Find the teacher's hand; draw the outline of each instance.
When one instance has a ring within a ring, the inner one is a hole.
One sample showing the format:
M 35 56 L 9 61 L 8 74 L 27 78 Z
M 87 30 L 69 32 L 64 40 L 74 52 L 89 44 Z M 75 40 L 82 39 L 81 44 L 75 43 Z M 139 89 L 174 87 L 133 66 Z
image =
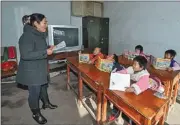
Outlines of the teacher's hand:
M 48 50 L 47 48 L 47 55 L 52 55 L 53 51 L 50 47 Z
M 50 46 L 49 50 L 50 49 L 52 50 L 56 47 L 54 46 Z

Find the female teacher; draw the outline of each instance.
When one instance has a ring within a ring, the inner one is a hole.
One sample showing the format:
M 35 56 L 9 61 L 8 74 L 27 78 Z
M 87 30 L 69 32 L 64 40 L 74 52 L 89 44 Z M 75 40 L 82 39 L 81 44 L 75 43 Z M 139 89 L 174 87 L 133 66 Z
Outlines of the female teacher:
M 53 109 L 57 108 L 57 106 L 50 103 L 47 91 L 48 83 L 48 63 L 47 56 L 52 54 L 53 52 L 53 47 L 48 48 L 47 46 L 45 33 L 47 29 L 47 22 L 46 18 L 43 14 L 35 13 L 31 15 L 30 16 L 30 23 L 25 26 L 24 32 L 20 38 L 19 40 L 20 56 L 20 61 L 19 65 L 16 79 L 17 83 L 23 84 L 28 86 L 29 96 L 28 100 L 29 104 L 29 106 L 33 114 L 33 117 L 36 122 L 40 124 L 45 124 L 47 121 L 45 117 L 41 114 L 39 106 L 39 100 L 41 99 L 43 103 L 42 109 L 48 108 Z

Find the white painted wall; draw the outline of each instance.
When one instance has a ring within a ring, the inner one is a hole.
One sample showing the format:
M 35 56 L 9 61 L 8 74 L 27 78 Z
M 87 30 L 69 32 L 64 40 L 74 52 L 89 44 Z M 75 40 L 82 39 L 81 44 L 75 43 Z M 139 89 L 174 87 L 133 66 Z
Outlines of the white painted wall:
M 61 1 L 53 2 L 37 2 L 33 1 L 29 2 L 14 2 L 6 1 L 8 2 L 2 1 L 2 26 L 2 36 L 1 43 L 2 41 L 2 46 L 16 46 L 18 51 L 17 53 L 18 59 L 19 61 L 19 56 L 18 41 L 20 36 L 21 36 L 23 29 L 22 21 L 21 20 L 22 18 L 25 14 L 40 13 L 44 14 L 47 18 L 48 22 L 48 24 L 61 25 L 71 25 L 71 23 L 74 25 L 78 26 L 82 26 L 82 18 L 80 17 L 71 17 L 71 2 L 69 1 L 64 1 L 66 2 Z
M 109 49 L 110 53 L 114 53 L 121 54 L 125 49 L 134 50 L 134 47 L 139 44 L 143 45 L 145 53 L 149 53 L 155 56 L 163 57 L 165 49 L 175 49 L 178 54 L 176 58 L 180 63 L 180 18 L 179 14 L 180 10 L 180 6 L 179 2 L 112 2 L 108 2 L 104 2 L 104 16 L 110 18 L 110 42 Z
M 80 27 L 80 37 L 81 35 L 80 39 L 81 43 L 83 43 L 82 40 L 82 17 L 79 17 L 71 16 L 71 21 L 70 19 L 71 23 L 70 21 L 71 25 Z

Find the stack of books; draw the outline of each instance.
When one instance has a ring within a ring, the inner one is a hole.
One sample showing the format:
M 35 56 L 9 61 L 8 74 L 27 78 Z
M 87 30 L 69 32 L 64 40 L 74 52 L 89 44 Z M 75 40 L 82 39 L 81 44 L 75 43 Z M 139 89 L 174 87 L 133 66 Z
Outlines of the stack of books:
M 112 60 L 110 60 L 98 58 L 98 59 L 95 65 L 99 70 L 106 72 L 111 72 L 114 64 Z
M 155 69 L 158 69 L 165 70 L 170 66 L 171 60 L 170 59 L 158 58 L 152 56 L 152 64 Z
M 90 59 L 90 55 L 88 54 L 79 54 L 79 63 L 88 63 Z

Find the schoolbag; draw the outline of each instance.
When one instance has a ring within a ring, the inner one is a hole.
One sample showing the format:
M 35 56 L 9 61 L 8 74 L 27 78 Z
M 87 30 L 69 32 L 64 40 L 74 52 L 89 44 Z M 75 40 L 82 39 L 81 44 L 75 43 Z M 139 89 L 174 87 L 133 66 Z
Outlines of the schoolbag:
M 150 75 L 149 80 L 149 88 L 155 91 L 162 93 L 164 92 L 164 87 L 161 82 L 161 81 L 158 77 Z
M 113 72 L 115 72 L 125 69 L 123 65 L 122 67 L 122 65 L 118 63 L 114 63 L 114 65 L 112 69 Z

